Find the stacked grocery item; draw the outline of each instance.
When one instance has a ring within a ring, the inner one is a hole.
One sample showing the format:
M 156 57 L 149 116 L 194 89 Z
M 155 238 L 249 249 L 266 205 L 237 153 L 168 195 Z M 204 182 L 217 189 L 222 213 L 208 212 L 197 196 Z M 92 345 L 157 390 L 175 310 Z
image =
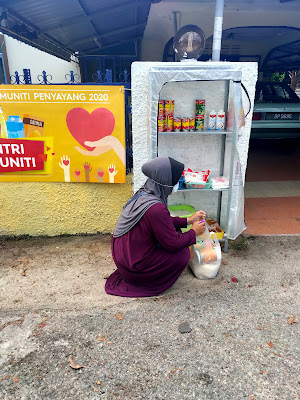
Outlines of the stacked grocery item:
M 202 188 L 208 189 L 210 188 L 216 190 L 229 189 L 229 180 L 224 176 L 209 178 L 210 170 L 194 171 L 189 168 L 186 170 L 184 170 L 182 176 L 179 181 L 179 189 L 204 189 Z
M 225 128 L 225 113 L 223 110 L 219 110 L 218 114 L 215 110 L 212 110 L 209 115 L 208 125 L 208 129 L 211 130 L 224 130 Z
M 229 188 L 229 181 L 226 177 L 222 176 L 218 177 L 211 178 L 211 188 L 214 189 L 225 189 Z
M 192 132 L 199 131 L 203 130 L 204 126 L 205 116 L 205 100 L 195 100 L 195 117 L 190 118 L 186 117 L 180 118 L 174 115 L 174 100 L 159 100 L 158 109 L 158 132 Z M 221 110 L 217 113 L 216 111 L 212 110 L 208 116 L 208 130 L 225 130 L 225 112 Z
M 186 170 L 184 170 L 183 174 L 184 178 L 184 182 L 187 189 L 199 189 L 208 188 L 210 187 L 210 183 L 209 176 L 210 171 L 208 170 L 197 172 L 199 171 L 193 171 L 190 169 Z
M 195 105 L 195 122 L 196 120 L 195 126 L 197 131 L 200 130 L 202 130 L 204 128 L 205 110 L 205 100 L 196 100 Z
M 168 131 L 169 132 L 173 131 L 174 127 L 174 100 L 159 100 L 158 109 L 158 132 L 164 132 Z

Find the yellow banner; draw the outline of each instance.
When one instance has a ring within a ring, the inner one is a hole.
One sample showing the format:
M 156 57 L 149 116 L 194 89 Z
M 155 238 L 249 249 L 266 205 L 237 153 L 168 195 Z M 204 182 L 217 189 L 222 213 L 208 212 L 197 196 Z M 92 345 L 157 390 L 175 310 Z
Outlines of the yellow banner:
M 0 85 L 0 181 L 5 182 L 13 181 L 84 182 L 107 183 L 125 183 L 126 175 L 125 124 L 125 99 L 123 86 L 106 86 L 14 85 Z

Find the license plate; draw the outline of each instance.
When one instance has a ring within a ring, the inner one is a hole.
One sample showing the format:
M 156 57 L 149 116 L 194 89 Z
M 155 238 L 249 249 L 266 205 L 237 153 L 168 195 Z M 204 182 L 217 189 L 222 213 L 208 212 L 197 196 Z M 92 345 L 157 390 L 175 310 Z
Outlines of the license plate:
M 266 113 L 266 120 L 299 120 L 299 113 Z

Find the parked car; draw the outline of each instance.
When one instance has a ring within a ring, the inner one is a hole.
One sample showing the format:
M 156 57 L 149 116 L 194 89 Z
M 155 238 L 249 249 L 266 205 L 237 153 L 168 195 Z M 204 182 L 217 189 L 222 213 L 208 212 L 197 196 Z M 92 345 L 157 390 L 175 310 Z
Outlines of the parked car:
M 259 81 L 256 86 L 256 90 L 254 107 L 251 134 L 251 138 L 289 138 L 300 137 L 300 99 L 295 93 L 287 84 L 280 82 L 265 82 Z

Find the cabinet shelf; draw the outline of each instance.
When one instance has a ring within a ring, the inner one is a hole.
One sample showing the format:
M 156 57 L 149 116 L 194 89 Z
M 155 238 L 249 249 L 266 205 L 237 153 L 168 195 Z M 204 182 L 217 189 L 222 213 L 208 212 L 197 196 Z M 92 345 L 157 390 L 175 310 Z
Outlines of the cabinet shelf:
M 212 130 L 201 130 L 203 131 L 198 131 L 176 132 L 172 131 L 166 132 L 167 131 L 162 132 L 158 132 L 158 135 L 177 135 L 186 136 L 205 135 L 220 135 L 233 134 L 233 132 L 231 131 L 224 130 L 220 131 Z

